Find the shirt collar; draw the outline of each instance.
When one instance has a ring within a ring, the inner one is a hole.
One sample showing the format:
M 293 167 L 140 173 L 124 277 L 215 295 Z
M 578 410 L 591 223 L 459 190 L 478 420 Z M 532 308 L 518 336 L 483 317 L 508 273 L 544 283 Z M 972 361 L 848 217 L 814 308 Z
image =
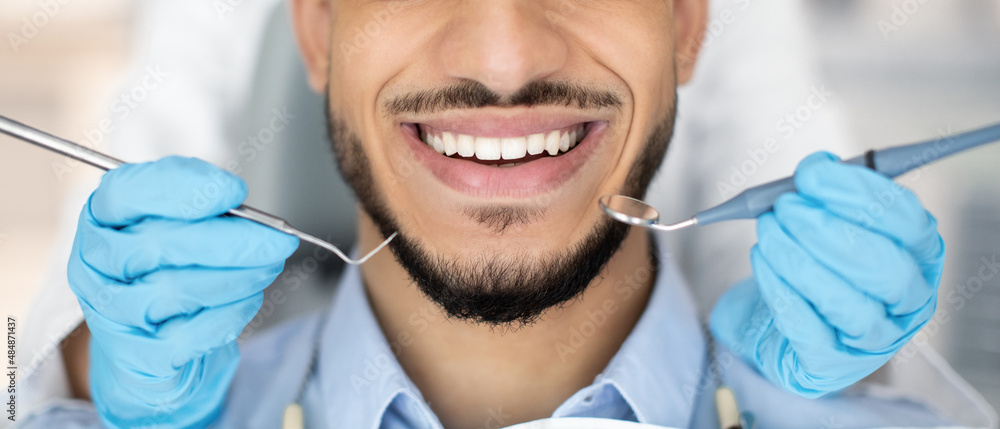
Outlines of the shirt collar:
M 405 405 L 410 416 L 423 416 L 408 427 L 421 428 L 442 428 L 437 418 L 430 410 L 419 391 L 400 366 L 373 313 L 357 266 L 349 265 L 345 271 L 322 333 L 317 373 L 324 402 L 328 427 L 378 428 L 389 406 Z
M 688 427 L 702 388 L 701 382 L 705 363 L 705 339 L 693 299 L 665 242 L 656 237 L 654 251 L 658 253 L 659 266 L 647 307 L 619 350 L 593 384 L 576 393 L 556 410 L 554 417 L 577 416 L 611 417 L 593 414 L 608 402 L 623 401 L 632 412 L 626 414 L 640 422 L 675 427 Z M 400 366 L 372 311 L 357 266 L 348 266 L 342 278 L 322 335 L 317 373 L 327 410 L 326 415 L 330 427 L 377 428 L 388 413 L 393 419 L 406 418 L 408 427 L 441 428 L 440 422 L 427 405 L 419 391 Z
M 672 253 L 664 240 L 654 235 L 654 251 L 659 262 L 656 279 L 647 306 L 633 330 L 591 388 L 603 385 L 611 385 L 630 406 L 639 422 L 674 427 L 688 427 L 701 391 L 706 355 L 704 331 L 693 299 L 678 269 Z

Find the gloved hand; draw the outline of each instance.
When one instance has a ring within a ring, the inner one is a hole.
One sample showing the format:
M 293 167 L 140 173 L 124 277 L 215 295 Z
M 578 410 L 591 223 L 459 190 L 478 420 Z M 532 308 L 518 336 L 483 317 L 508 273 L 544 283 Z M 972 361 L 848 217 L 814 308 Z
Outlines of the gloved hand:
M 91 334 L 90 353 L 90 379 L 92 399 L 105 424 L 110 427 L 180 427 L 203 426 L 216 418 L 240 358 L 235 339 L 263 304 L 263 290 L 281 273 L 285 261 L 297 247 L 298 239 L 244 219 L 218 216 L 239 205 L 247 195 L 247 187 L 240 178 L 204 162 L 191 158 L 169 157 L 153 163 L 129 164 L 108 172 L 82 211 L 68 267 L 69 284 L 78 298 Z
M 853 384 L 885 364 L 934 314 L 944 257 L 944 243 L 937 231 L 937 222 L 912 193 L 881 174 L 859 166 L 838 163 L 838 158 L 827 153 L 816 153 L 801 161 L 793 178 L 798 192 L 781 195 L 771 211 L 757 218 L 758 242 L 750 252 L 754 277 L 730 289 L 713 308 L 710 325 L 716 339 L 758 370 L 773 383 L 807 397 L 817 397 Z

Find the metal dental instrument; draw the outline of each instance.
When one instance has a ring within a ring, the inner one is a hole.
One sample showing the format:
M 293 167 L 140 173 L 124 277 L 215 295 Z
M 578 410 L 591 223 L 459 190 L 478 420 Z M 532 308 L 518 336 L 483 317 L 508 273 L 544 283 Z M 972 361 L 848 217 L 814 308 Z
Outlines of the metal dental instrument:
M 103 170 L 107 171 L 121 166 L 124 162 L 104 154 L 47 133 L 0 115 L 0 132 L 24 141 L 80 161 Z M 325 241 L 294 228 L 283 219 L 245 205 L 229 210 L 228 215 L 244 218 L 296 237 L 330 251 L 337 255 L 348 264 L 355 265 L 362 264 L 388 244 L 398 233 L 394 233 L 374 249 L 359 259 L 352 259 L 337 247 Z
M 752 219 L 772 209 L 775 201 L 782 193 L 795 192 L 793 177 L 787 177 L 744 190 L 740 194 L 721 204 L 698 213 L 689 219 L 669 225 L 659 223 L 659 212 L 640 200 L 621 195 L 604 195 L 597 201 L 605 214 L 623 223 L 667 231 L 679 230 L 694 225 L 705 225 L 717 222 L 738 219 Z M 983 145 L 1000 140 L 1000 123 L 955 135 L 917 143 L 876 150 L 870 150 L 862 155 L 841 162 L 865 166 L 888 177 L 893 178 L 943 158 Z

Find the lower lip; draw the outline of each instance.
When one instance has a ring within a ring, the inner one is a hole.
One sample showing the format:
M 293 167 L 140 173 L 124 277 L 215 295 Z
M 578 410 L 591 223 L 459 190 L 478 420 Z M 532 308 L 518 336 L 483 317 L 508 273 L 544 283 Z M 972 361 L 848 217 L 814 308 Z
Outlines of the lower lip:
M 589 129 L 584 139 L 569 151 L 558 156 L 546 157 L 511 167 L 498 167 L 483 165 L 473 161 L 444 156 L 419 139 L 415 124 L 402 124 L 401 131 L 405 140 L 419 163 L 425 166 L 440 182 L 457 191 L 478 198 L 526 198 L 542 194 L 557 188 L 572 178 L 587 161 L 601 140 L 608 124 L 600 121 L 587 124 Z

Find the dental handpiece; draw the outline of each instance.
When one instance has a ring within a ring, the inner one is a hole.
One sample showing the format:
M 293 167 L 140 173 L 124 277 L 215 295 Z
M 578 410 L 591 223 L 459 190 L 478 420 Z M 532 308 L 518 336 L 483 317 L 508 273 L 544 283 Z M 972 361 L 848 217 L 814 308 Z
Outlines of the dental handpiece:
M 0 132 L 21 140 L 69 157 L 106 171 L 116 168 L 125 163 L 113 157 L 47 133 L 0 115 Z M 294 228 L 284 219 L 245 205 L 228 210 L 227 215 L 244 218 L 284 233 L 292 235 L 332 252 L 349 264 L 354 265 L 361 264 L 387 245 L 396 236 L 396 232 L 386 238 L 380 245 L 359 259 L 351 258 L 337 247 L 325 241 Z
M 973 148 L 1000 140 L 1000 123 L 952 136 L 916 143 L 877 150 L 869 150 L 865 154 L 842 161 L 849 164 L 863 165 L 888 177 L 893 178 L 938 160 Z M 787 192 L 795 192 L 794 177 L 790 176 L 747 189 L 724 203 L 697 213 L 694 217 L 697 223 L 703 225 L 722 221 L 738 219 L 751 219 L 771 210 L 775 202 L 780 195 Z
M 644 202 L 621 195 L 609 195 L 600 198 L 599 205 L 607 215 L 624 223 L 669 231 L 680 229 L 695 225 L 705 225 L 723 221 L 741 219 L 753 219 L 771 210 L 778 197 L 784 193 L 795 192 L 794 177 L 790 176 L 747 189 L 736 196 L 716 206 L 699 212 L 689 219 L 673 224 L 659 224 L 659 213 Z M 843 163 L 865 166 L 888 177 L 893 178 L 944 158 L 983 145 L 1000 140 L 1000 123 L 955 135 L 917 143 L 869 151 L 862 155 L 842 161 Z

